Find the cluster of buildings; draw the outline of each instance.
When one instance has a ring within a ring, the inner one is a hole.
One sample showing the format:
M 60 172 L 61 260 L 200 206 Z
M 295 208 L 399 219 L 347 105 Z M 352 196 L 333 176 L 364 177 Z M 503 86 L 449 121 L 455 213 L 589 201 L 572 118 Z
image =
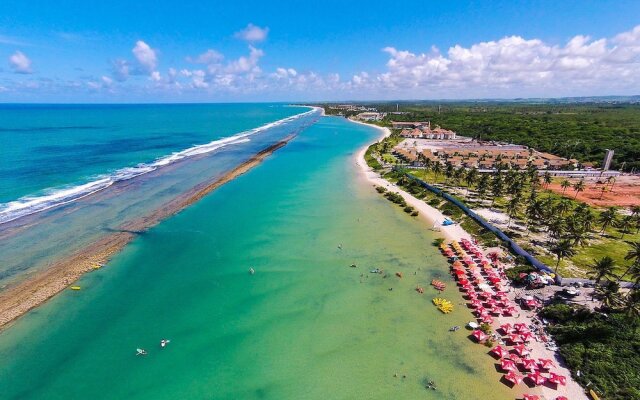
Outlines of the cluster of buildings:
M 458 140 L 445 140 L 436 142 L 425 140 L 406 139 L 393 149 L 394 154 L 405 162 L 414 165 L 424 165 L 428 159 L 432 163 L 450 164 L 457 168 L 461 167 L 468 168 L 476 168 L 480 170 L 493 170 L 498 167 L 525 170 L 531 165 L 540 170 L 572 170 L 581 167 L 577 160 L 560 157 L 549 153 L 539 152 L 525 146 L 500 144 L 491 142 L 487 143 L 478 143 L 468 139 Z
M 354 116 L 354 118 L 361 121 L 380 121 L 387 115 L 386 113 L 374 112 L 362 112 L 358 114 Z
M 405 138 L 422 139 L 453 140 L 455 140 L 457 136 L 454 131 L 444 129 L 438 126 L 432 129 L 430 121 L 426 122 L 393 122 L 392 125 L 393 129 L 400 129 L 400 135 Z

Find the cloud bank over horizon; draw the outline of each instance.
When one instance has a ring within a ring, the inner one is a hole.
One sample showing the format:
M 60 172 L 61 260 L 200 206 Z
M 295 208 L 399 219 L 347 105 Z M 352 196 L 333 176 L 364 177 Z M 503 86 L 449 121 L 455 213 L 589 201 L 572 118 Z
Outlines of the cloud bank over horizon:
M 6 59 L 9 70 L 0 71 L 0 99 L 13 93 L 52 94 L 63 91 L 67 93 L 98 93 L 104 98 L 125 99 L 150 94 L 165 99 L 195 98 L 216 100 L 233 99 L 297 100 L 473 98 L 486 97 L 550 97 L 587 95 L 640 94 L 640 25 L 609 38 L 593 38 L 579 34 L 562 44 L 545 43 L 542 39 L 506 36 L 496 40 L 482 41 L 466 46 L 454 45 L 443 51 L 432 45 L 421 51 L 406 50 L 390 45 L 380 49 L 387 57 L 386 64 L 372 65 L 364 71 L 354 71 L 344 78 L 337 72 L 322 73 L 288 64 L 266 69 L 260 65 L 268 58 L 269 28 L 250 24 L 234 33 L 233 38 L 244 47 L 244 54 L 229 58 L 213 46 L 192 54 L 182 54 L 182 60 L 163 60 L 162 44 L 149 42 L 143 38 L 136 39 L 128 51 L 123 49 L 122 56 L 106 62 L 102 71 L 72 80 L 48 76 L 45 67 L 38 63 L 37 48 L 30 48 L 30 58 L 18 48 Z M 35 72 L 31 65 L 39 66 Z

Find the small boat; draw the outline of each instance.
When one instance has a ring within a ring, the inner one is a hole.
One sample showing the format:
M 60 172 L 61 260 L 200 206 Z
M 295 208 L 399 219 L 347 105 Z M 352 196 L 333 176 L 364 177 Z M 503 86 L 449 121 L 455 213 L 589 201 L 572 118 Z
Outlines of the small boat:
M 454 332 L 460 329 L 460 326 L 454 326 L 449 329 L 450 332 Z
M 452 303 L 448 300 L 441 298 L 433 298 L 433 303 L 442 313 L 446 314 L 450 313 L 453 309 L 453 303 Z
M 169 342 L 170 344 L 170 340 L 166 339 L 162 339 L 160 342 L 160 344 L 161 348 L 167 347 L 166 346 Z
M 254 275 L 255 273 L 255 271 L 253 267 L 250 267 L 249 272 L 250 275 Z
M 136 351 L 136 356 L 143 356 L 147 355 L 147 351 L 143 349 L 139 348 L 137 348 Z
M 446 284 L 440 280 L 434 279 L 431 281 L 431 285 L 439 291 L 443 291 L 446 287 Z
M 381 270 L 378 268 L 374 268 L 376 269 L 370 270 L 370 273 L 381 273 Z
M 423 288 L 419 286 L 417 286 L 416 289 L 417 292 L 421 294 L 424 293 L 424 288 Z
M 78 291 L 76 290 L 81 290 L 81 287 L 79 286 L 71 286 L 70 289 L 72 290 L 74 290 Z
M 403 276 L 402 272 L 396 272 L 395 275 L 400 278 L 404 277 Z
M 357 265 L 355 264 L 351 264 L 350 267 L 353 268 L 357 268 Z

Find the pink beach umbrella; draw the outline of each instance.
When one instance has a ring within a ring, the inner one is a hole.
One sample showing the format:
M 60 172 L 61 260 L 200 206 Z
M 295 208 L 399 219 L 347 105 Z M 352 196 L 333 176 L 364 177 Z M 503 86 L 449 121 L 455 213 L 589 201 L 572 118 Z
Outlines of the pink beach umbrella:
M 524 356 L 530 354 L 530 351 L 522 344 L 514 346 L 515 353 L 521 356 Z
M 508 307 L 503 310 L 503 315 L 506 316 L 511 316 L 513 315 L 518 311 L 514 308 L 516 307 L 510 306 L 512 307 Z
M 475 330 L 472 332 L 472 336 L 479 342 L 481 342 L 487 339 L 488 337 L 489 336 L 482 331 L 480 330 Z
M 502 346 L 498 345 L 496 346 L 490 350 L 490 353 L 496 356 L 501 359 L 502 358 L 503 358 L 506 353 L 506 351 Z
M 523 376 L 519 374 L 514 371 L 509 371 L 504 377 L 507 381 L 511 382 L 516 385 L 520 384 L 523 380 Z
M 515 323 L 513 326 L 514 330 L 517 332 L 521 332 L 527 328 L 526 324 L 522 323 Z
M 477 300 L 473 300 L 470 302 L 470 306 L 473 308 L 477 308 L 482 306 L 482 305 L 481 301 Z
M 565 396 L 559 396 L 554 399 L 556 400 L 570 400 Z
M 566 377 L 562 375 L 559 375 L 553 372 L 550 372 L 548 380 L 549 380 L 549 382 L 556 384 L 566 385 Z
M 500 368 L 504 371 L 516 371 L 517 369 L 517 367 L 514 361 L 509 359 L 502 359 L 500 363 Z
M 524 369 L 533 371 L 537 366 L 537 362 L 533 359 L 522 359 L 521 362 L 524 368 Z
M 540 400 L 539 396 L 535 395 L 525 394 L 523 396 L 523 400 Z
M 516 334 L 510 334 L 508 337 L 509 342 L 514 343 L 522 343 L 523 341 L 520 335 Z
M 550 368 L 555 366 L 554 362 L 550 359 L 538 359 L 538 363 L 541 369 L 543 369 L 547 370 Z
M 500 325 L 499 329 L 500 328 L 504 334 L 506 334 L 510 333 L 512 329 L 512 325 L 510 323 L 506 323 L 501 325 Z
M 537 372 L 529 374 L 527 376 L 528 380 L 529 379 L 537 386 L 542 385 L 546 382 L 546 378 L 539 373 L 540 372 Z
M 523 332 L 521 335 L 522 341 L 524 342 L 528 342 L 533 338 L 533 334 L 530 332 Z
M 482 316 L 481 318 L 481 322 L 484 323 L 491 324 L 495 321 L 494 320 L 491 316 L 487 315 L 488 316 Z

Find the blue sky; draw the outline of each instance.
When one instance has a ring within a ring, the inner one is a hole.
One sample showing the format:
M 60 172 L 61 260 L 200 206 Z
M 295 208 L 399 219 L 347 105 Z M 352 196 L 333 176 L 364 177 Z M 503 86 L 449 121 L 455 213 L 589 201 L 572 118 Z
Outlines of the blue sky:
M 0 102 L 92 102 L 273 101 L 519 97 L 627 94 L 640 94 L 640 1 L 499 1 L 471 2 L 444 1 L 292 2 L 216 2 L 118 1 L 100 2 L 78 1 L 5 1 L 0 3 Z

